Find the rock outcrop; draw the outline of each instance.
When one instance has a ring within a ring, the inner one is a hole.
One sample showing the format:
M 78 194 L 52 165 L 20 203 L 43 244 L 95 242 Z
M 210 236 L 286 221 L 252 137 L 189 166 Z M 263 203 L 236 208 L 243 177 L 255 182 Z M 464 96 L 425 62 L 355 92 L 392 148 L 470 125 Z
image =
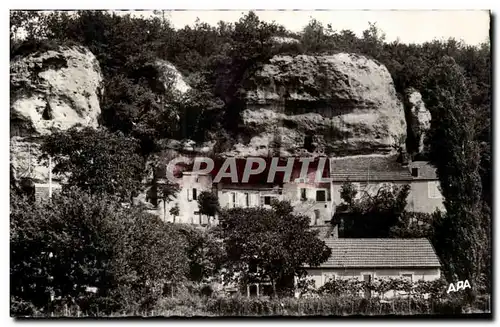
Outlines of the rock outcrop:
M 164 89 L 167 90 L 169 89 L 180 95 L 185 93 L 191 89 L 191 88 L 187 83 L 182 75 L 177 69 L 174 65 L 167 61 L 158 59 L 160 60 L 155 61 L 154 66 L 158 73 L 160 82 L 161 82 Z
M 324 153 L 333 156 L 372 154 L 392 154 L 404 147 L 406 134 L 406 124 L 402 102 L 398 100 L 391 76 L 385 66 L 359 55 L 340 53 L 335 55 L 319 56 L 298 55 L 294 57 L 288 56 L 275 56 L 246 83 L 246 107 L 242 112 L 241 137 L 228 154 L 237 156 L 258 155 L 266 155 L 272 152 L 284 155 L 296 155 L 305 151 L 314 154 Z
M 99 64 L 95 57 L 88 49 L 78 46 L 65 47 L 61 46 L 57 49 L 45 51 L 38 51 L 27 55 L 14 57 L 11 61 L 10 75 L 11 97 L 10 107 L 11 137 L 10 143 L 11 161 L 11 175 L 17 180 L 24 177 L 42 181 L 48 179 L 48 165 L 38 160 L 40 153 L 40 138 L 56 130 L 65 130 L 76 125 L 97 127 L 100 113 L 99 98 L 102 91 L 102 76 Z
M 44 135 L 49 134 L 51 129 L 65 130 L 77 124 L 97 127 L 100 112 L 99 99 L 101 90 L 102 76 L 98 62 L 94 55 L 86 48 L 77 46 L 67 47 L 60 47 L 56 50 L 42 51 L 35 52 L 28 55 L 15 57 L 10 63 L 11 107 L 11 136 Z
M 412 141 L 413 152 L 420 154 L 424 154 L 424 141 L 426 134 L 430 128 L 431 119 L 431 115 L 429 111 L 426 107 L 422 99 L 422 94 L 413 88 L 410 88 L 405 91 L 405 97 L 404 102 L 405 104 L 406 118 L 408 125 L 408 136 Z

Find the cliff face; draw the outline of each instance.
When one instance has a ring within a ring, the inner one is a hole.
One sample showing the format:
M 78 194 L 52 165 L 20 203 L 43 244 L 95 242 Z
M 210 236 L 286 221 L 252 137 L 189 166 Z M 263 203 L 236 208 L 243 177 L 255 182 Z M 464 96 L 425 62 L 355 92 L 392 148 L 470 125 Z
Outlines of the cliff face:
M 11 96 L 10 106 L 11 136 L 10 144 L 11 156 L 11 172 L 15 179 L 29 177 L 38 180 L 46 180 L 48 175 L 48 168 L 45 163 L 38 162 L 40 137 L 50 134 L 52 130 L 65 130 L 77 124 L 88 126 L 97 127 L 100 113 L 99 98 L 101 92 L 102 76 L 98 61 L 90 51 L 82 47 L 74 46 L 72 47 L 61 47 L 56 50 L 42 51 L 35 52 L 28 55 L 15 57 L 10 64 L 10 74 Z
M 76 124 L 97 127 L 100 112 L 99 97 L 101 90 L 102 76 L 98 62 L 94 55 L 84 47 L 60 47 L 59 49 L 33 53 L 26 56 L 19 56 L 13 59 L 10 64 L 11 104 L 11 136 L 28 136 L 49 134 L 52 128 L 63 130 L 67 129 Z
M 285 56 L 275 56 L 268 64 L 264 65 L 246 85 L 246 108 L 242 113 L 241 138 L 229 154 L 239 156 L 278 153 L 282 155 L 295 155 L 306 151 L 313 154 L 327 154 L 333 156 L 339 156 L 369 154 L 392 154 L 405 145 L 406 125 L 403 105 L 397 98 L 392 79 L 386 67 L 374 61 L 358 55 L 340 53 L 335 55 L 321 56 L 300 55 L 295 57 Z
M 417 90 L 410 88 L 405 91 L 405 97 L 404 101 L 405 103 L 406 119 L 408 123 L 408 130 L 409 134 L 408 136 L 412 141 L 414 149 L 411 151 L 422 155 L 425 151 L 424 140 L 428 131 L 429 131 L 431 122 L 431 116 L 430 112 L 426 107 L 422 99 L 422 95 Z

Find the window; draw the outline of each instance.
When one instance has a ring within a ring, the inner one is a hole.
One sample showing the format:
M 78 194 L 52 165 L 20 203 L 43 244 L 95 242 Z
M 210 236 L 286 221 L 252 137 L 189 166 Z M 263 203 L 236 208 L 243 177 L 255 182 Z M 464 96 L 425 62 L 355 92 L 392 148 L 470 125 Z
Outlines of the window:
M 313 135 L 309 134 L 305 136 L 304 140 L 304 144 L 303 148 L 307 150 L 309 152 L 314 152 L 315 148 L 313 141 Z
M 316 201 L 321 202 L 325 202 L 326 200 L 326 191 L 324 190 L 317 190 L 316 193 Z
M 248 286 L 248 296 L 253 297 L 258 296 L 258 285 L 256 284 L 252 284 Z
M 253 274 L 257 273 L 258 269 L 257 266 L 257 262 L 253 260 L 251 260 L 249 264 L 248 271 L 249 273 L 253 273 Z
M 307 199 L 306 194 L 306 190 L 305 188 L 301 188 L 300 190 L 301 194 L 301 201 L 306 201 Z
M 196 202 L 197 198 L 197 189 L 195 188 L 193 188 L 193 191 L 192 196 L 193 200 L 195 200 Z
M 236 194 L 234 191 L 232 194 L 231 192 L 232 198 L 232 203 L 233 207 L 235 207 L 236 201 Z
M 323 284 L 324 284 L 330 281 L 334 281 L 336 278 L 336 277 L 334 273 L 323 273 Z
M 431 182 L 428 182 L 428 197 L 430 198 L 437 199 L 441 198 L 441 193 L 438 186 L 438 182 L 433 181 L 429 181 Z
M 249 207 L 250 205 L 250 195 L 249 193 L 245 193 L 246 203 L 246 207 Z
M 413 274 L 409 273 L 404 273 L 400 275 L 402 276 L 401 277 L 404 279 L 410 281 L 408 282 L 413 282 Z
M 271 197 L 269 196 L 265 196 L 264 199 L 264 204 L 266 205 L 270 205 L 271 203 Z
M 418 168 L 412 168 L 411 171 L 412 176 L 414 177 L 418 177 Z

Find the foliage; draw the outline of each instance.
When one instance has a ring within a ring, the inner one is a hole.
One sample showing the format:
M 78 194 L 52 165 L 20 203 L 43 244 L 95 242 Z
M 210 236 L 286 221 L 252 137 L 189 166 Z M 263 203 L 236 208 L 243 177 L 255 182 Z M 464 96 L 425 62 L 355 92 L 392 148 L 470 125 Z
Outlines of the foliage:
M 433 229 L 432 227 L 435 220 L 439 219 L 441 214 L 438 210 L 432 214 L 425 213 L 419 212 L 406 212 L 406 211 L 401 214 L 399 219 L 396 225 L 392 226 L 390 230 L 391 237 L 398 238 L 425 238 L 432 239 L 433 235 Z
M 204 191 L 199 194 L 198 199 L 198 201 L 197 199 L 200 214 L 205 215 L 212 217 L 214 217 L 219 211 L 220 213 L 220 206 L 218 198 L 216 194 L 212 192 L 208 191 Z
M 375 195 L 365 191 L 359 198 L 355 198 L 357 192 L 353 187 L 351 183 L 347 182 L 342 185 L 341 192 L 342 199 L 345 203 L 343 208 L 346 212 L 346 216 L 342 222 L 342 232 L 344 237 L 375 237 L 382 238 L 390 236 L 390 229 L 398 223 L 405 209 L 407 199 L 409 191 L 409 185 L 405 185 L 398 187 L 381 186 Z
M 316 298 L 278 298 L 274 299 L 259 297 L 250 298 L 244 297 L 231 297 L 207 299 L 206 310 L 216 315 L 223 316 L 300 316 L 308 315 L 325 316 L 368 315 L 392 315 L 427 314 L 460 314 L 465 306 L 462 300 L 440 300 L 402 297 L 387 301 L 382 301 L 378 298 L 365 299 L 361 297 L 345 296 L 323 296 Z
M 411 294 L 412 297 L 424 297 L 428 296 L 433 299 L 441 299 L 447 296 L 446 291 L 449 284 L 442 278 L 431 281 L 420 280 L 412 282 L 403 278 L 375 278 L 370 282 L 359 280 L 355 279 L 331 279 L 318 289 L 317 293 L 321 295 L 350 296 L 359 297 L 363 297 L 365 291 L 369 291 L 376 296 L 384 299 L 388 294 L 392 295 L 406 295 Z
M 435 164 L 440 181 L 446 213 L 443 217 L 435 222 L 435 247 L 448 268 L 447 272 L 449 280 L 466 280 L 478 282 L 485 265 L 485 252 L 491 251 L 487 233 L 490 223 L 490 215 L 485 215 L 480 172 L 482 148 L 478 139 L 478 130 L 477 125 L 480 121 L 475 114 L 471 102 L 468 84 L 463 68 L 459 66 L 452 57 L 443 57 L 435 66 L 430 75 L 430 81 L 424 94 L 425 101 L 433 114 L 429 139 L 430 147 L 429 159 Z
M 173 222 L 175 223 L 175 217 L 179 216 L 180 212 L 179 206 L 177 202 L 174 207 L 171 208 L 169 212 L 174 218 Z
M 181 316 L 185 317 L 198 316 L 288 316 L 334 316 L 365 315 L 369 316 L 400 315 L 433 315 L 437 317 L 441 315 L 449 316 L 472 312 L 491 313 L 491 307 L 488 296 L 480 298 L 470 305 L 464 303 L 463 299 L 457 297 L 442 299 L 433 299 L 398 297 L 389 301 L 378 298 L 365 299 L 360 297 L 343 296 L 339 297 L 328 295 L 312 298 L 291 298 L 245 297 L 238 296 L 230 297 L 207 297 L 196 294 L 191 294 L 187 296 L 161 299 L 155 307 L 145 310 L 132 309 L 125 311 L 113 312 L 107 316 L 112 317 L 135 316 L 158 317 Z M 66 310 L 57 310 L 52 317 L 77 316 L 81 317 L 94 316 L 96 314 L 85 312 L 74 306 Z M 34 317 L 44 317 L 43 313 L 34 312 Z M 20 307 L 27 304 L 14 302 L 16 306 Z
M 226 267 L 228 275 L 233 277 L 236 272 L 243 281 L 260 280 L 269 280 L 273 286 L 274 293 L 285 291 L 291 278 L 293 284 L 293 276 L 300 276 L 304 274 L 304 265 L 317 266 L 328 259 L 331 251 L 324 242 L 317 237 L 317 233 L 309 229 L 310 218 L 292 213 L 293 209 L 289 202 L 279 202 L 275 201 L 272 205 L 272 209 L 258 208 L 236 208 L 222 211 L 220 218 L 221 238 L 223 239 L 227 254 L 227 260 Z
M 67 187 L 75 186 L 95 194 L 101 194 L 106 193 L 119 196 L 123 199 L 129 199 L 134 193 L 140 189 L 144 171 L 144 159 L 140 156 L 138 143 L 134 139 L 125 137 L 118 133 L 111 133 L 103 129 L 95 130 L 89 127 L 83 128 L 74 127 L 66 131 L 58 131 L 46 137 L 42 146 L 44 157 L 51 156 L 55 164 L 53 170 L 55 174 L 68 175 Z
M 40 311 L 47 313 L 63 305 L 73 303 L 89 311 L 117 310 L 134 305 L 138 307 L 152 305 L 162 293 L 163 282 L 182 282 L 188 267 L 188 261 L 185 253 L 186 243 L 174 227 L 162 223 L 157 217 L 141 212 L 134 208 L 126 208 L 120 205 L 112 198 L 87 194 L 75 189 L 70 189 L 63 194 L 54 196 L 50 202 L 30 203 L 24 198 L 11 194 L 11 223 L 10 230 L 11 264 L 10 268 L 11 295 L 20 301 L 27 301 Z M 95 294 L 87 292 L 87 287 L 94 287 L 98 290 Z
M 220 271 L 223 259 L 225 255 L 223 246 L 220 240 L 216 239 L 216 234 L 211 230 L 205 230 L 189 226 L 179 226 L 178 229 L 180 233 L 184 236 L 188 245 L 186 254 L 189 260 L 189 271 L 188 276 L 189 280 L 196 282 L 205 282 L 217 276 Z
M 353 207 L 355 203 L 356 196 L 358 192 L 357 191 L 353 184 L 348 181 L 347 181 L 342 184 L 340 192 L 340 196 L 343 201 L 350 207 Z

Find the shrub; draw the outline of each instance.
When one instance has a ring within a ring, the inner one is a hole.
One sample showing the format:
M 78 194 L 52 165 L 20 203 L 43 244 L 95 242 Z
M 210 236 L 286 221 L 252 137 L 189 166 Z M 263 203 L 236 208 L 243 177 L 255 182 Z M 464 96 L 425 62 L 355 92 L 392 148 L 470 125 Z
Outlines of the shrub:
M 455 299 L 439 300 L 428 300 L 421 298 L 395 298 L 390 301 L 382 301 L 378 298 L 367 299 L 354 296 L 324 296 L 317 298 L 274 298 L 262 297 L 252 298 L 237 296 L 228 298 L 215 298 L 207 300 L 206 306 L 206 310 L 214 315 L 227 316 L 258 316 L 281 315 L 285 316 L 292 315 L 333 315 L 337 316 L 350 315 L 361 315 L 410 314 L 454 314 L 461 313 L 463 309 L 463 301 Z
M 160 221 L 157 217 L 140 211 L 135 208 L 125 208 L 110 198 L 93 196 L 72 189 L 53 198 L 51 202 L 31 203 L 19 196 L 11 194 L 11 295 L 17 299 L 17 303 L 30 302 L 36 309 L 46 313 L 53 312 L 63 306 L 78 305 L 89 314 L 110 313 L 122 310 L 144 310 L 153 306 L 162 295 L 163 285 L 166 281 L 179 282 L 185 278 L 188 268 L 184 239 L 176 229 Z M 22 314 L 27 310 L 19 305 L 11 305 L 13 315 Z M 87 291 L 88 286 L 98 288 L 94 295 Z

